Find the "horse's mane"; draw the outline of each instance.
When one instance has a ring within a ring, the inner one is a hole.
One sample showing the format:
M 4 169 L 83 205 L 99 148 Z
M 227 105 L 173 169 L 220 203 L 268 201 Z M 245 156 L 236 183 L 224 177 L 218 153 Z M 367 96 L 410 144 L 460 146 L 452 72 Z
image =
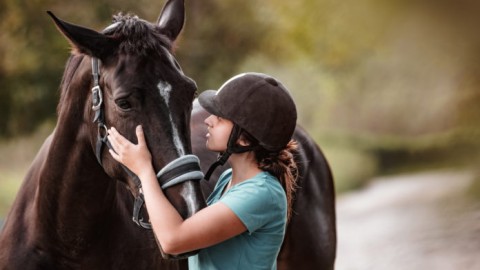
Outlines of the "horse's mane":
M 134 15 L 118 13 L 119 14 L 113 16 L 112 24 L 103 31 L 103 34 L 114 37 L 120 41 L 119 48 L 118 47 L 119 53 L 139 55 L 147 55 L 153 52 L 162 52 L 161 46 L 170 50 L 172 46 L 172 44 L 167 37 L 158 31 L 157 26 L 139 18 Z
M 84 56 L 85 55 L 79 54 L 72 54 L 67 61 L 62 79 L 60 86 L 61 96 L 60 95 L 60 100 L 57 107 L 57 114 L 59 114 L 65 99 L 66 93 L 65 93 L 69 86 L 77 70 L 81 63 Z

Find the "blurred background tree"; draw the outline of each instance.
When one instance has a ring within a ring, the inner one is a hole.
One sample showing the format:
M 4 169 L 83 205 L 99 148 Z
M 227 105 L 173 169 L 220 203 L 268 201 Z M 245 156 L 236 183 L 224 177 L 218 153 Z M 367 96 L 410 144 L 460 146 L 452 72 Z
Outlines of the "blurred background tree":
M 176 45 L 176 55 L 186 74 L 195 79 L 200 90 L 218 88 L 226 79 L 239 72 L 254 71 L 269 73 L 277 77 L 291 90 L 299 108 L 300 124 L 304 126 L 326 152 L 335 173 L 337 190 L 341 191 L 359 186 L 375 174 L 444 166 L 472 166 L 479 162 L 480 136 L 480 49 L 480 40 L 476 28 L 480 22 L 480 2 L 472 0 L 349 0 L 341 1 L 327 0 L 265 1 L 243 0 L 186 0 L 187 20 L 182 34 Z M 134 13 L 149 21 L 155 21 L 164 3 L 159 0 L 97 0 L 75 1 L 43 0 L 8 0 L 0 2 L 0 136 L 6 141 L 34 132 L 42 123 L 55 121 L 58 98 L 58 87 L 70 46 L 56 29 L 45 11 L 50 10 L 65 20 L 100 30 L 108 25 L 112 15 L 120 11 Z M 0 169 L 5 170 L 11 160 L 1 159 Z M 33 155 L 37 151 L 25 149 Z

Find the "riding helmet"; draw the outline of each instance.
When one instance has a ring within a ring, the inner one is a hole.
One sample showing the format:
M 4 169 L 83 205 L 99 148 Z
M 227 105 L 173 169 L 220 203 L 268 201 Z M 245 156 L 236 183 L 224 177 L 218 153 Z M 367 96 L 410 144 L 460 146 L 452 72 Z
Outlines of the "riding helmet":
M 276 79 L 266 74 L 249 72 L 241 74 L 233 77 L 223 84 L 218 90 L 208 90 L 203 92 L 199 97 L 199 103 L 210 113 L 230 120 L 255 138 L 264 149 L 271 151 L 279 151 L 286 147 L 292 136 L 296 125 L 297 116 L 297 112 L 295 104 L 288 90 Z

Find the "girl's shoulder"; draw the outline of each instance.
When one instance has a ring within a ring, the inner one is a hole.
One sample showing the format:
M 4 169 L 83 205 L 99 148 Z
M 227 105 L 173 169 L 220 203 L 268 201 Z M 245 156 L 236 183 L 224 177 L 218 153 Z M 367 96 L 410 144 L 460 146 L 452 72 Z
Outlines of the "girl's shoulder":
M 268 172 L 264 171 L 262 171 L 253 177 L 243 182 L 238 184 L 239 186 L 246 185 L 251 185 L 268 189 L 278 189 L 283 192 L 283 189 L 278 178 L 277 178 Z
M 277 178 L 271 174 L 263 170 L 262 172 L 253 177 L 233 186 L 231 189 L 231 192 L 243 192 L 250 195 L 254 196 L 256 200 L 266 200 L 262 203 L 267 203 L 267 200 L 275 204 L 284 199 L 285 195 L 283 188 Z

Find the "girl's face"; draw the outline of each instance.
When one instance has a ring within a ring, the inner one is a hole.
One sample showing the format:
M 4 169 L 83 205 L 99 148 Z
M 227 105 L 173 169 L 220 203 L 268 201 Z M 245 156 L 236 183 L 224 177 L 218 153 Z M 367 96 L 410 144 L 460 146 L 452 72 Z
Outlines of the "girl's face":
M 229 137 L 232 130 L 234 124 L 230 120 L 213 115 L 211 115 L 203 121 L 207 126 L 208 133 L 206 135 L 207 140 L 206 143 L 206 147 L 210 150 L 216 152 L 222 152 L 226 150 Z

